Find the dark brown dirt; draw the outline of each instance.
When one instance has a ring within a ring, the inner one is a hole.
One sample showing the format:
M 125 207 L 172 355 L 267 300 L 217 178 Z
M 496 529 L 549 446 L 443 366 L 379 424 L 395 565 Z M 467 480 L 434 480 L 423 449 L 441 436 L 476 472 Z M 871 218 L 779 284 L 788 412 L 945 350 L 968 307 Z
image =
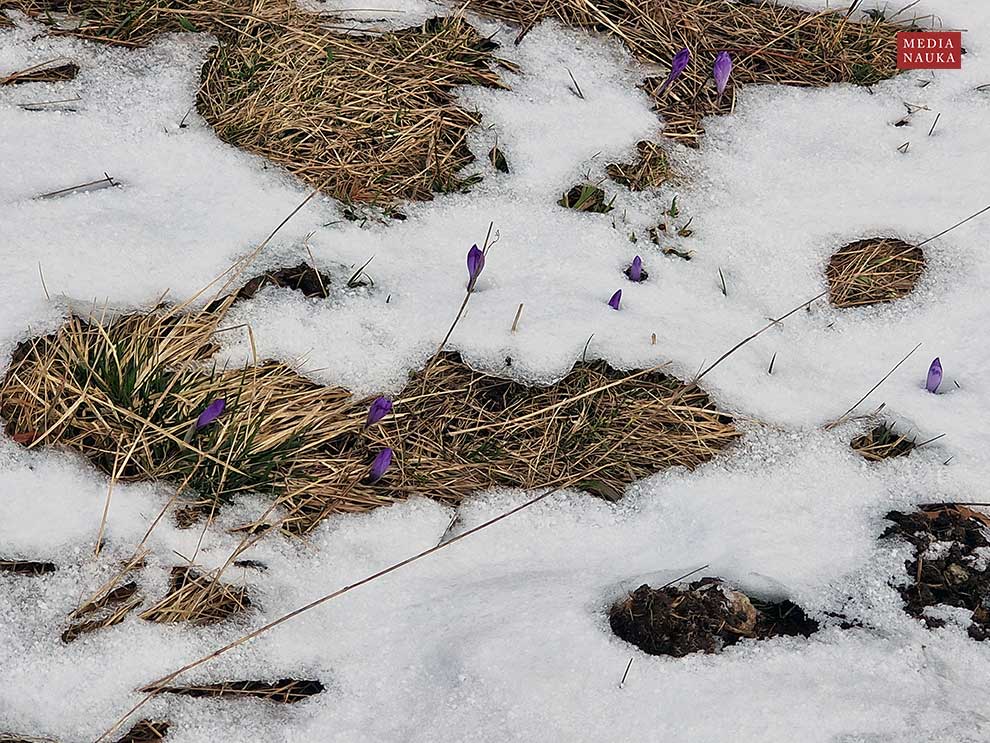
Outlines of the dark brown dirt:
M 330 277 L 322 273 L 305 263 L 289 268 L 283 268 L 266 272 L 248 281 L 237 293 L 238 298 L 247 299 L 254 297 L 261 289 L 267 286 L 275 286 L 300 291 L 306 296 L 312 298 L 327 298 L 331 281 Z
M 808 618 L 802 609 L 789 601 L 773 602 L 752 599 L 715 578 L 704 578 L 683 588 L 672 586 L 656 589 L 643 585 L 611 608 L 609 616 L 610 625 L 615 634 L 650 654 L 680 657 L 696 652 L 715 653 L 745 638 L 762 640 L 781 635 L 808 636 L 819 629 L 818 623 Z
M 944 626 L 944 620 L 924 615 L 927 607 L 945 605 L 969 609 L 974 613 L 967 633 L 974 639 L 982 641 L 990 637 L 990 566 L 979 568 L 979 549 L 989 547 L 990 516 L 962 505 L 952 504 L 923 505 L 914 513 L 890 512 L 885 518 L 895 523 L 886 529 L 881 538 L 897 537 L 914 545 L 914 557 L 903 564 L 910 583 L 899 588 L 906 612 L 932 628 Z M 939 551 L 940 557 L 924 557 L 931 544 L 949 542 L 948 548 Z

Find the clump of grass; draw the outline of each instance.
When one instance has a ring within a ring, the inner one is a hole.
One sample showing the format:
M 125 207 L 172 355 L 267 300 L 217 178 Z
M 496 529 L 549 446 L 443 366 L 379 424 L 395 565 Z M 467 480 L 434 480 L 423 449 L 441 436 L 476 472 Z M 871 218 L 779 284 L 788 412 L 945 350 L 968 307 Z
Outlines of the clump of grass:
M 55 572 L 57 568 L 56 564 L 46 561 L 0 559 L 0 573 L 6 573 L 25 576 L 37 577 Z
M 159 743 L 165 739 L 171 724 L 165 720 L 141 720 L 136 724 L 122 737 L 116 743 Z
M 273 682 L 248 680 L 196 685 L 168 686 L 155 689 L 157 693 L 170 693 L 193 697 L 213 697 L 258 698 L 273 702 L 290 704 L 301 701 L 324 691 L 324 685 L 318 680 L 282 679 Z M 149 693 L 152 688 L 141 689 L 141 693 Z
M 195 625 L 206 625 L 220 622 L 247 609 L 252 605 L 245 588 L 220 582 L 216 575 L 203 574 L 189 567 L 174 567 L 171 572 L 170 589 L 165 597 L 140 615 L 144 620 L 161 623 L 189 622 Z
M 479 115 L 457 107 L 453 90 L 462 84 L 504 87 L 494 66 L 512 67 L 492 56 L 495 45 L 458 16 L 431 19 L 420 26 L 382 34 L 355 34 L 331 28 L 328 17 L 299 9 L 294 0 L 152 0 L 138 4 L 116 0 L 17 0 L 5 3 L 44 19 L 55 8 L 81 19 L 80 27 L 59 32 L 119 45 L 142 46 L 163 32 L 209 32 L 220 40 L 203 67 L 197 110 L 225 142 L 271 160 L 309 184 L 346 203 L 368 202 L 388 211 L 405 199 L 429 200 L 435 192 L 463 191 L 478 179 L 457 174 L 474 159 L 465 141 L 469 130 L 481 121 Z
M 882 423 L 866 433 L 852 440 L 850 446 L 869 461 L 881 461 L 885 459 L 908 455 L 916 446 L 916 442 L 898 433 L 886 423 Z
M 0 77 L 0 86 L 29 83 L 70 81 L 76 77 L 80 68 L 74 63 L 52 64 L 52 62 L 45 62 L 10 74 L 4 77 Z M 6 17 L 0 14 L 0 18 Z
M 826 268 L 830 303 L 839 308 L 862 306 L 893 301 L 906 295 L 914 289 L 924 270 L 926 262 L 922 249 L 895 238 L 884 237 L 863 239 L 844 246 L 832 255 Z
M 318 17 L 299 12 L 286 23 L 243 21 L 236 39 L 215 48 L 204 68 L 197 108 L 224 141 L 277 162 L 309 184 L 346 201 L 390 205 L 402 199 L 432 199 L 432 193 L 459 191 L 468 185 L 457 172 L 473 160 L 465 138 L 481 118 L 454 105 L 453 88 L 468 84 L 502 87 L 491 52 L 494 46 L 460 18 L 434 19 L 419 27 L 376 36 L 328 32 Z
M 734 3 L 721 0 L 587 0 L 469 0 L 468 7 L 528 28 L 543 18 L 554 18 L 567 25 L 604 33 L 622 40 L 634 55 L 646 62 L 669 66 L 674 55 L 686 46 L 694 59 L 668 91 L 661 90 L 666 76 L 648 79 L 645 87 L 665 120 L 664 135 L 695 147 L 703 133 L 702 117 L 731 110 L 734 95 L 728 94 L 719 99 L 710 73 L 717 53 L 727 50 L 733 57 L 732 85 L 759 84 L 781 84 L 819 87 L 842 81 L 868 85 L 896 75 L 896 33 L 907 27 L 878 18 L 856 23 L 845 10 L 806 11 L 761 0 Z
M 30 446 L 60 446 L 77 450 L 117 480 L 168 480 L 203 513 L 247 491 L 270 494 L 282 515 L 277 523 L 261 522 L 244 526 L 251 534 L 275 525 L 291 533 L 305 533 L 330 513 L 366 510 L 420 493 L 454 505 L 477 491 L 496 485 L 536 488 L 577 481 L 589 492 L 616 499 L 630 482 L 670 466 L 692 467 L 707 461 L 739 435 L 730 418 L 719 412 L 703 391 L 654 371 L 621 372 L 599 362 L 579 364 L 558 383 L 536 388 L 470 369 L 455 355 L 442 355 L 409 381 L 387 421 L 366 428 L 367 401 L 353 400 L 347 390 L 319 386 L 282 364 L 267 362 L 241 369 L 217 370 L 208 358 L 217 350 L 212 337 L 232 298 L 214 309 L 179 314 L 165 309 L 113 318 L 72 318 L 54 334 L 21 345 L 0 388 L 0 414 L 7 422 L 7 433 Z M 164 603 L 148 611 L 156 615 L 187 612 L 204 590 L 202 581 L 185 579 Z M 368 464 L 385 446 L 396 452 L 396 463 L 380 482 L 368 483 Z M 219 397 L 228 402 L 220 418 L 189 437 L 199 412 Z M 223 588 L 210 581 L 205 600 L 208 606 Z
M 591 183 L 584 183 L 575 186 L 563 195 L 558 204 L 563 207 L 581 211 L 605 214 L 613 210 L 614 197 L 608 201 L 605 192 L 599 187 Z
M 634 163 L 615 163 L 607 165 L 607 174 L 614 181 L 623 185 L 634 191 L 640 191 L 652 188 L 658 188 L 673 179 L 673 172 L 667 152 L 662 145 L 648 141 L 642 141 L 637 144 L 638 158 Z
M 140 605 L 143 600 L 135 581 L 129 581 L 110 588 L 94 599 L 88 601 L 73 612 L 70 625 L 61 636 L 62 641 L 67 644 L 86 634 L 121 623 L 131 611 Z

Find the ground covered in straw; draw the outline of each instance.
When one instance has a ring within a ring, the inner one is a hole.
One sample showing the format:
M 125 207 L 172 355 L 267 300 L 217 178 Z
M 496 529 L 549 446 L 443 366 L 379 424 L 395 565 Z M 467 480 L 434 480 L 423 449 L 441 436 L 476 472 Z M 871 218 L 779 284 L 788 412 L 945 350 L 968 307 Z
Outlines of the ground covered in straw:
M 715 2 L 471 3 L 464 9 L 432 2 L 185 0 L 143 3 L 16 0 L 0 30 L 0 205 L 3 221 L 0 334 L 0 739 L 75 741 L 405 740 L 628 740 L 852 743 L 987 740 L 990 727 L 974 699 L 990 682 L 985 595 L 990 357 L 977 342 L 987 324 L 985 222 L 986 195 L 990 9 L 977 0 L 926 0 L 905 10 L 868 2 L 849 12 L 823 0 L 784 4 Z M 899 25 L 965 29 L 963 69 L 894 73 L 890 37 Z M 715 53 L 731 51 L 736 67 L 720 102 L 710 76 Z M 467 254 L 473 243 L 488 249 L 466 306 Z M 659 89 L 681 45 L 694 60 L 664 93 Z M 393 412 L 367 427 L 369 400 L 392 398 Z M 199 430 L 193 423 L 218 394 L 229 407 Z M 393 465 L 374 483 L 369 465 L 388 446 Z M 944 374 L 934 394 L 925 377 L 936 355 Z

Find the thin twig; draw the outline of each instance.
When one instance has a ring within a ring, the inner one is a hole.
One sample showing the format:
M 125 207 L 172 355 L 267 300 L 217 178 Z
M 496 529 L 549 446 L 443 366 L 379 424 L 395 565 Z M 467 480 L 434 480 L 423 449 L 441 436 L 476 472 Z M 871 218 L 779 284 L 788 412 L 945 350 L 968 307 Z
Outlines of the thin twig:
M 854 411 L 856 407 L 864 401 L 888 378 L 916 351 L 923 345 L 919 343 L 909 352 L 889 371 L 864 395 L 859 400 L 837 419 L 826 426 L 826 430 L 831 429 L 845 421 L 847 416 Z

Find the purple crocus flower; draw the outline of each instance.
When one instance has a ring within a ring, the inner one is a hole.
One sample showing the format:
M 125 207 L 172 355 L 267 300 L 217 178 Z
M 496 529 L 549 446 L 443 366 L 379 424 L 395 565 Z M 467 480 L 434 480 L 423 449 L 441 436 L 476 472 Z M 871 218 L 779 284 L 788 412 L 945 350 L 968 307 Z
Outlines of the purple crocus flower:
M 392 409 L 392 404 L 391 400 L 385 397 L 378 397 L 371 405 L 369 411 L 366 426 L 370 426 L 379 421 L 389 414 Z
M 218 398 L 209 404 L 203 411 L 198 418 L 195 425 L 196 430 L 202 429 L 217 419 L 225 410 L 225 398 Z
M 641 257 L 637 255 L 634 258 L 629 268 L 628 277 L 633 282 L 642 282 L 642 261 Z
M 370 472 L 370 483 L 376 483 L 381 479 L 392 463 L 393 455 L 393 450 L 390 448 L 384 448 L 378 454 L 371 465 Z
M 941 382 L 943 374 L 940 360 L 937 356 L 932 362 L 929 369 L 926 382 L 926 388 L 928 392 L 932 393 L 936 392 Z
M 467 264 L 469 275 L 468 292 L 473 291 L 477 280 L 483 270 L 485 263 L 485 254 L 476 244 L 472 246 L 467 255 Z
M 719 100 L 721 98 L 725 90 L 732 71 L 732 61 L 728 52 L 722 51 L 717 55 L 713 70 L 713 74 L 716 84 Z
M 673 59 L 670 72 L 667 78 L 661 87 L 659 94 L 663 94 L 667 89 L 685 69 L 690 61 L 690 53 L 688 49 L 684 48 L 675 55 Z
M 611 308 L 615 310 L 620 310 L 620 305 L 622 292 L 621 289 L 615 292 L 610 299 L 608 303 Z

